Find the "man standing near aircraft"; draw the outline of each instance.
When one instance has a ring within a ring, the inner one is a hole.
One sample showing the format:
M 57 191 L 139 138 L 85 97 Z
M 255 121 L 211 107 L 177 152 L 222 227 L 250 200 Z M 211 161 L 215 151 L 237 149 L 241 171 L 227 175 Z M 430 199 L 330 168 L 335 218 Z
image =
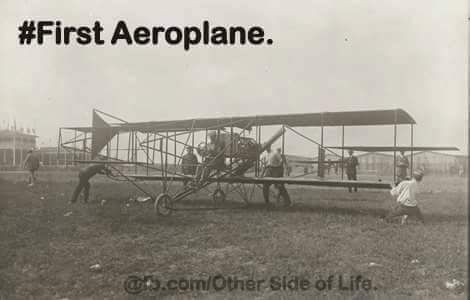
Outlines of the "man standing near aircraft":
M 197 166 L 198 164 L 198 160 L 197 156 L 193 153 L 193 148 L 191 147 L 187 147 L 186 149 L 186 153 L 182 158 L 182 174 L 192 176 L 196 175 Z M 186 186 L 188 182 L 188 180 L 184 180 L 183 182 L 184 186 Z
M 286 158 L 284 154 L 282 154 L 282 150 L 281 148 L 277 148 L 276 150 L 277 156 L 278 154 L 281 158 L 282 162 L 281 166 L 281 170 L 280 173 L 282 174 L 281 177 L 284 176 L 285 172 L 288 173 L 285 175 L 290 176 L 289 171 L 289 166 Z
M 398 173 L 397 175 L 398 183 L 404 180 L 406 180 L 407 176 L 407 170 L 409 166 L 409 162 L 407 157 L 405 156 L 405 152 L 401 150 L 397 160 L 397 165 Z
M 353 180 L 357 181 L 357 167 L 359 164 L 358 160 L 356 156 L 354 156 L 354 152 L 351 148 L 348 152 L 349 156 L 346 160 L 346 169 L 347 179 L 349 180 Z M 350 185 L 348 188 L 349 192 L 352 192 L 352 188 Z M 357 186 L 354 186 L 354 191 L 357 192 Z
M 276 178 L 283 177 L 283 159 L 279 148 L 276 152 L 272 152 L 270 147 L 266 148 L 267 156 L 266 166 L 263 172 L 263 177 L 272 177 Z M 290 196 L 289 195 L 283 184 L 275 184 L 276 188 L 279 190 L 279 194 L 284 200 L 286 206 L 290 206 L 291 204 Z M 266 204 L 269 204 L 269 188 L 271 184 L 265 183 L 263 186 L 263 196 Z
M 406 180 L 402 181 L 396 186 L 390 192 L 392 196 L 397 197 L 397 206 L 385 217 L 385 221 L 390 222 L 393 218 L 401 216 L 415 216 L 424 224 L 424 219 L 420 210 L 417 204 L 416 194 L 418 193 L 419 189 L 419 183 L 423 180 L 424 173 L 421 169 L 414 172 L 411 180 Z
M 29 171 L 28 186 L 34 186 L 34 185 L 36 181 L 36 172 L 39 168 L 40 166 L 40 162 L 38 157 L 34 154 L 33 150 L 28 150 L 28 151 L 23 163 L 23 167 Z
M 327 173 L 329 176 L 331 168 L 333 167 L 333 164 L 331 160 L 332 159 L 328 159 L 327 162 Z
M 205 147 L 204 151 L 200 153 L 198 152 L 203 158 L 203 162 L 201 168 L 201 170 L 197 172 L 196 181 L 198 184 L 202 184 L 207 177 L 209 176 L 212 169 L 221 170 L 225 169 L 225 157 L 223 151 L 225 147 L 224 143 L 220 140 L 218 135 L 216 131 L 210 131 L 208 134 L 209 138 L 209 142 Z

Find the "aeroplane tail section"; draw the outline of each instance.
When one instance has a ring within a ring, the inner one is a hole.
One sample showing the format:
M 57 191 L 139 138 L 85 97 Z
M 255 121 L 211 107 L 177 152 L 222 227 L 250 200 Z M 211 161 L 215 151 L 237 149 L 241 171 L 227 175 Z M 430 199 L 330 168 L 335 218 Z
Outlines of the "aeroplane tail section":
M 115 135 L 118 132 L 105 121 L 93 110 L 92 129 L 92 142 L 91 151 L 92 159 L 96 158 L 98 155 L 108 143 Z

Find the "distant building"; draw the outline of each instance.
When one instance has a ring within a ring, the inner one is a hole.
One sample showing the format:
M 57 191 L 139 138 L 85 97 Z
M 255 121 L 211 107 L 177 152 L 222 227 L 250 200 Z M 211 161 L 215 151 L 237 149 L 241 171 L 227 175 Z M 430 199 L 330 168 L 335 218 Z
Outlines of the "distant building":
M 428 151 L 413 153 L 413 169 L 420 168 L 425 170 L 426 174 L 461 175 L 466 175 L 468 171 L 468 156 L 464 155 L 459 155 Z M 355 154 L 359 162 L 358 173 L 376 174 L 380 176 L 389 176 L 393 175 L 393 170 L 394 158 L 392 153 L 368 152 L 369 153 Z M 312 159 L 305 157 L 288 155 L 287 158 L 295 168 L 302 168 L 307 167 L 311 170 L 315 170 L 318 166 L 317 163 L 307 163 Z M 326 153 L 325 158 L 325 165 L 328 165 L 328 158 L 333 162 L 342 159 Z M 411 165 L 411 154 L 407 151 L 406 155 Z M 318 161 L 318 157 L 314 157 L 313 161 Z M 339 164 L 339 173 L 341 173 L 341 165 Z M 411 168 L 407 170 L 410 172 Z
M 304 174 L 311 173 L 313 170 L 313 164 L 309 161 L 311 161 L 311 158 L 303 156 L 293 155 L 286 154 L 285 156 L 289 167 L 290 169 L 290 174 Z
M 365 153 L 356 155 L 358 159 L 359 164 L 358 168 L 358 172 L 363 173 L 375 173 L 378 175 L 389 175 L 393 174 L 393 155 L 376 152 L 369 152 Z
M 456 175 L 460 173 L 467 174 L 468 160 L 468 156 L 464 155 L 456 155 L 436 152 L 428 151 L 414 153 L 413 158 L 413 164 L 415 168 L 418 167 L 424 169 L 426 173 L 433 174 L 439 174 Z M 408 154 L 408 158 L 410 161 L 410 155 Z
M 44 166 L 68 166 L 76 164 L 74 161 L 77 160 L 85 160 L 90 159 L 90 154 L 79 151 L 73 152 L 63 151 L 65 150 L 58 151 L 57 147 L 42 147 L 35 152 L 39 156 L 40 160 Z
M 457 175 L 460 173 L 467 174 L 468 156 L 428 151 L 427 151 L 413 153 L 413 169 L 419 168 L 424 169 L 427 174 L 434 174 Z M 387 154 L 375 152 L 357 155 L 360 164 L 359 171 L 364 172 L 370 172 L 374 171 L 381 175 L 389 175 L 393 174 L 393 154 Z M 406 154 L 411 166 L 411 153 L 407 152 Z M 409 173 L 411 168 L 407 169 Z
M 16 130 L 1 129 L 0 132 L 0 166 L 19 166 L 22 164 L 23 160 L 26 155 L 27 151 L 36 148 L 36 140 L 37 136 L 32 133 L 27 129 L 27 132 Z
M 34 149 L 36 154 L 39 158 L 42 165 L 47 166 L 64 166 L 73 165 L 75 160 L 82 160 L 89 159 L 89 155 L 79 151 L 73 152 L 62 151 L 58 152 L 56 147 L 43 147 L 38 149 L 36 144 L 37 136 L 30 130 L 22 131 L 16 130 L 0 129 L 0 168 L 20 167 L 28 151 Z
M 318 174 L 318 156 L 313 157 L 309 157 L 294 155 L 286 155 L 286 158 L 289 165 L 294 173 L 313 173 Z M 324 155 L 324 171 L 329 174 L 335 174 L 341 171 L 341 167 L 339 162 L 342 158 L 335 155 L 328 153 Z

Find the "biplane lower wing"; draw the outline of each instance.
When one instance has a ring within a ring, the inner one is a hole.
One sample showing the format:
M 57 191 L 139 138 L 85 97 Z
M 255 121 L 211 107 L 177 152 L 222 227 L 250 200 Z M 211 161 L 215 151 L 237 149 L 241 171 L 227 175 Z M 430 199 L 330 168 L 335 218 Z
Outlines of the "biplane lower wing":
M 289 159 L 288 162 L 298 163 L 303 164 L 317 164 L 321 162 L 317 160 L 312 160 L 304 159 L 306 160 Z M 327 160 L 322 162 L 325 164 L 332 163 L 341 163 L 341 160 Z
M 375 189 L 391 189 L 391 185 L 389 183 L 368 181 L 348 181 L 344 180 L 340 181 L 328 180 L 322 180 L 299 178 L 291 178 L 285 177 L 281 178 L 265 177 L 260 178 L 250 177 L 221 177 L 217 178 L 208 178 L 205 180 L 211 183 L 250 184 L 282 184 L 306 186 L 344 187 L 353 187 Z M 166 177 L 159 175 L 125 175 L 126 177 L 144 181 L 180 181 L 191 180 L 186 177 L 178 176 L 170 176 Z
M 364 152 L 382 152 L 405 151 L 457 151 L 460 149 L 456 147 L 449 147 L 445 146 L 441 147 L 437 146 L 436 147 L 428 146 L 395 146 L 397 147 L 391 146 L 336 146 L 325 147 L 327 148 L 334 149 L 339 149 L 352 150 Z

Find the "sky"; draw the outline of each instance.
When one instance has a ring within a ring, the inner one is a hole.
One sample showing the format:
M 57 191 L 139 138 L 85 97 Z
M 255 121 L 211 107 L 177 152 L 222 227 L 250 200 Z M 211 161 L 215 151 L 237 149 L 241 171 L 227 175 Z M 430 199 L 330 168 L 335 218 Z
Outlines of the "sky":
M 131 121 L 150 121 L 207 117 L 402 108 L 411 114 L 417 122 L 414 145 L 430 146 L 449 145 L 460 147 L 462 153 L 467 153 L 468 119 L 468 45 L 467 0 L 448 1 L 432 0 L 398 1 L 353 0 L 349 1 L 301 0 L 292 2 L 240 0 L 236 1 L 204 0 L 193 2 L 188 1 L 60 0 L 1 0 L 0 8 L 0 128 L 16 120 L 18 126 L 35 127 L 40 147 L 56 145 L 59 126 L 91 126 L 91 111 L 96 108 Z M 25 20 L 40 20 L 60 20 L 63 25 L 91 25 L 98 19 L 104 27 L 104 37 L 108 41 L 116 22 L 124 19 L 131 29 L 138 26 L 200 26 L 205 19 L 215 25 L 262 26 L 273 44 L 258 46 L 196 46 L 185 52 L 181 46 L 147 45 L 67 45 L 19 45 L 17 28 Z M 347 128 L 346 145 L 393 145 L 392 128 L 363 128 Z M 399 128 L 399 145 L 409 145 L 409 128 Z M 294 154 L 306 154 L 309 148 L 290 138 Z M 338 145 L 338 129 L 327 129 L 327 143 Z

